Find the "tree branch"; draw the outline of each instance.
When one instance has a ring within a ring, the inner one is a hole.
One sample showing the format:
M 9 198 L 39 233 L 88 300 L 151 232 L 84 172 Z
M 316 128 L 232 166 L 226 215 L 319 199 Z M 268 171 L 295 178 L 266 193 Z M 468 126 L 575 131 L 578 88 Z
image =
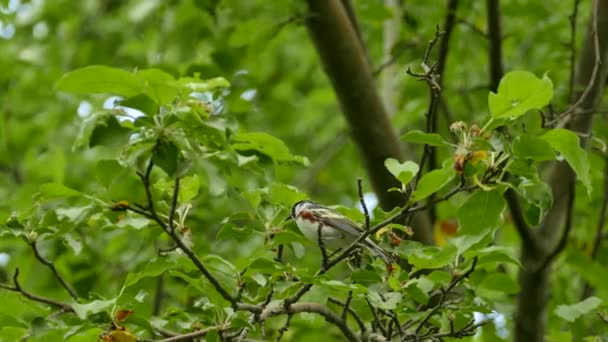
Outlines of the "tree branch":
M 503 69 L 502 54 L 502 43 L 501 22 L 500 7 L 499 0 L 487 0 L 486 3 L 489 46 L 489 64 L 490 86 L 490 90 L 496 92 L 500 81 L 504 73 Z
M 443 305 L 446 297 L 463 279 L 467 278 L 474 272 L 478 259 L 479 258 L 475 257 L 470 268 L 464 273 L 460 275 L 454 277 L 446 289 L 442 291 L 441 297 L 435 306 L 431 310 L 420 322 L 415 331 L 418 335 L 422 329 L 429 319 L 439 311 Z
M 19 293 L 30 300 L 49 305 L 56 307 L 66 312 L 75 312 L 71 305 L 52 299 L 36 295 L 26 291 L 21 286 L 18 280 L 19 273 L 19 269 L 17 267 L 14 274 L 13 279 L 14 286 L 3 284 L 0 283 L 0 288 L 11 291 Z
M 193 251 L 193 250 L 184 243 L 181 238 L 174 230 L 172 231 L 165 222 L 162 221 L 154 208 L 154 203 L 151 191 L 150 176 L 153 166 L 154 166 L 152 158 L 149 161 L 145 174 L 139 174 L 145 189 L 148 205 L 147 210 L 139 209 L 133 207 L 129 205 L 126 206 L 126 209 L 152 219 L 171 237 L 179 248 L 185 253 L 223 298 L 229 302 L 234 306 L 238 304 L 234 297 L 228 293 L 219 282 L 206 267 L 198 256 Z M 174 198 L 178 196 L 179 190 L 179 184 L 177 181 L 174 191 Z
M 265 309 L 259 316 L 259 321 L 264 321 L 269 318 L 275 316 L 289 313 L 294 314 L 305 312 L 318 314 L 326 319 L 325 320 L 337 326 L 349 341 L 361 341 L 360 337 L 353 331 L 349 328 L 345 320 L 325 306 L 321 304 L 304 302 L 305 303 L 294 303 L 287 309 L 281 305 Z
M 225 329 L 222 325 L 210 327 L 200 330 L 185 334 L 178 335 L 163 339 L 159 340 L 143 340 L 143 342 L 173 342 L 190 341 L 195 338 L 202 337 L 212 331 Z

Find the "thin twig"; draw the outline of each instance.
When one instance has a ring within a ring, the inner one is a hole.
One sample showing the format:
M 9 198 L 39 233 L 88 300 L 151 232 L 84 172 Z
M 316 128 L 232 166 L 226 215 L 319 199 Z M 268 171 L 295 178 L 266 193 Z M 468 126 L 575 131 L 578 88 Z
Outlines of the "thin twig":
M 371 312 L 374 320 L 374 324 L 372 326 L 372 332 L 375 332 L 379 328 L 380 332 L 386 336 L 387 336 L 387 332 L 385 327 L 383 326 L 375 308 L 367 298 L 366 297 L 366 301 Z M 374 329 L 374 327 L 377 328 L 377 329 Z
M 454 288 L 457 284 L 474 272 L 478 259 L 479 258 L 475 257 L 470 268 L 466 272 L 461 275 L 454 277 L 446 289 L 442 293 L 441 297 L 437 303 L 418 325 L 415 331 L 417 335 L 418 334 L 431 317 L 437 313 L 444 303 L 446 297 Z
M 13 279 L 14 286 L 3 284 L 0 283 L 0 288 L 11 291 L 20 293 L 20 294 L 29 299 L 38 302 L 53 306 L 58 308 L 65 312 L 75 312 L 71 305 L 52 299 L 36 295 L 26 291 L 21 286 L 18 280 L 19 273 L 19 269 L 17 267 L 14 274 Z
M 348 312 L 349 312 L 351 300 L 352 300 L 352 291 L 353 290 L 349 291 L 347 299 L 344 304 L 342 312 L 341 317 L 343 320 L 346 320 Z
M 597 0 L 593 0 L 592 23 L 592 30 L 591 34 L 593 41 L 594 47 L 595 61 L 591 76 L 585 89 L 577 101 L 565 111 L 559 114 L 555 120 L 549 124 L 551 125 L 555 123 L 577 111 L 586 99 L 595 85 L 595 81 L 598 76 L 601 63 L 601 59 L 600 46 L 598 32 L 598 20 L 597 16 L 599 3 Z M 569 119 L 567 119 L 562 123 L 565 125 Z
M 172 342 L 189 341 L 195 338 L 204 336 L 210 332 L 218 330 L 221 330 L 225 327 L 221 326 L 216 326 L 210 327 L 200 330 L 185 334 L 175 336 L 159 340 L 143 340 L 143 342 Z
M 360 204 L 362 208 L 365 218 L 365 229 L 369 231 L 370 225 L 370 218 L 369 213 L 364 197 L 362 186 L 362 181 L 361 177 L 358 177 L 357 183 L 358 187 L 358 192 Z
M 350 306 L 349 305 L 348 310 L 348 311 L 355 320 L 356 321 L 358 325 L 362 335 L 367 331 L 367 329 L 363 320 L 362 319 L 354 309 Z M 332 297 L 328 297 L 328 301 L 344 308 L 346 303 Z M 344 317 L 344 320 L 346 320 L 346 317 Z
M 191 260 L 223 298 L 230 302 L 233 306 L 240 305 L 233 296 L 228 293 L 221 284 L 212 274 L 203 263 L 199 257 L 185 244 L 175 231 L 171 231 L 166 223 L 161 220 L 154 208 L 154 200 L 151 192 L 150 175 L 154 165 L 151 157 L 146 170 L 145 174 L 138 173 L 144 186 L 147 198 L 148 206 L 147 210 L 137 209 L 127 204 L 126 209 L 135 212 L 152 219 L 173 239 L 176 244 Z M 177 187 L 178 191 L 179 193 L 179 187 Z
M 319 223 L 317 229 L 317 239 L 318 245 L 321 251 L 322 259 L 322 268 L 326 267 L 327 264 L 329 259 L 328 256 L 325 243 L 323 240 L 322 234 L 323 234 L 322 230 L 324 225 L 321 223 Z
M 290 313 L 294 314 L 306 312 L 317 314 L 325 318 L 325 320 L 337 326 L 341 331 L 348 341 L 358 342 L 362 340 L 360 338 L 355 332 L 351 330 L 346 321 L 342 320 L 340 316 L 322 304 L 309 302 L 305 302 L 303 303 L 294 303 L 287 309 L 281 305 L 270 308 L 266 308 L 260 315 L 260 321 L 264 321 L 269 318 L 275 316 Z
M 79 298 L 77 293 L 74 288 L 72 288 L 58 271 L 53 263 L 43 258 L 39 251 L 37 247 L 36 240 L 29 242 L 30 247 L 33 249 L 35 256 L 40 262 L 46 266 L 51 270 L 55 277 L 60 283 L 62 286 L 74 300 L 78 301 Z
M 169 209 L 168 223 L 171 234 L 173 234 L 175 230 L 175 226 L 174 222 L 175 212 L 177 207 L 177 203 L 179 195 L 180 185 L 180 178 L 176 176 L 174 183 L 174 189 L 171 204 L 170 211 Z
M 276 342 L 280 342 L 285 332 L 289 329 L 291 320 L 293 316 L 293 313 L 289 312 L 287 314 L 287 318 L 285 324 L 279 329 L 279 333 L 276 338 L 275 340 Z

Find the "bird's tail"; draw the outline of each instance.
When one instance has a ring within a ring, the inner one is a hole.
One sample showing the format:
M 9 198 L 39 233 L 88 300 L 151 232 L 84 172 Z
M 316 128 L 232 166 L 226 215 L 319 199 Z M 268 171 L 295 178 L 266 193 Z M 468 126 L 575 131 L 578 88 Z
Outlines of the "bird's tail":
M 370 239 L 366 239 L 365 244 L 366 247 L 376 256 L 380 258 L 388 265 L 395 263 L 395 261 L 393 257 L 390 253 L 379 246 Z

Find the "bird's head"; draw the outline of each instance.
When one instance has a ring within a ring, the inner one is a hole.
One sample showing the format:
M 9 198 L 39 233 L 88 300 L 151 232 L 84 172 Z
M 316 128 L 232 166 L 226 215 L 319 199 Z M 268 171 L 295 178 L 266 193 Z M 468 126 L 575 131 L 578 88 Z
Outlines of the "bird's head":
M 302 211 L 307 210 L 309 210 L 315 208 L 319 206 L 318 204 L 312 201 L 308 200 L 303 200 L 294 204 L 291 211 L 291 217 L 292 219 L 296 219 Z

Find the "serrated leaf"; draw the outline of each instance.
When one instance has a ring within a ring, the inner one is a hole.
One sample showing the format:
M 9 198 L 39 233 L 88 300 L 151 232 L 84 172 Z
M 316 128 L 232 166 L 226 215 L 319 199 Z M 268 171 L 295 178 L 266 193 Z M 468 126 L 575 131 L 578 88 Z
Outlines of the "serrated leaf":
M 602 304 L 602 300 L 596 297 L 590 297 L 580 302 L 572 305 L 558 305 L 554 311 L 556 315 L 564 319 L 569 322 L 573 322 L 580 317 L 590 312 L 598 307 Z
M 413 130 L 401 136 L 400 140 L 415 143 L 425 144 L 431 146 L 449 146 L 450 144 L 442 138 L 439 134 L 435 133 L 428 133 L 418 130 Z
M 514 119 L 524 114 L 531 109 L 539 109 L 547 105 L 550 101 L 553 95 L 553 82 L 545 75 L 541 80 L 533 74 L 527 71 L 511 71 L 502 78 L 499 85 L 497 93 L 490 92 L 488 98 L 489 108 L 493 118 L 509 118 Z
M 389 158 L 385 160 L 385 166 L 389 171 L 392 175 L 404 184 L 408 184 L 416 175 L 419 171 L 419 166 L 414 162 L 410 161 L 406 161 L 403 163 L 401 163 L 397 160 L 393 158 Z
M 129 97 L 134 96 L 142 92 L 142 87 L 139 80 L 134 74 L 121 69 L 106 66 L 96 65 L 74 70 L 63 75 L 56 85 L 57 90 L 79 94 L 105 93 Z
M 587 153 L 580 145 L 578 136 L 572 131 L 565 129 L 552 129 L 540 137 L 549 143 L 553 149 L 560 153 L 566 160 L 575 172 L 577 176 L 585 186 L 589 195 L 592 190 L 590 171 L 590 166 Z

